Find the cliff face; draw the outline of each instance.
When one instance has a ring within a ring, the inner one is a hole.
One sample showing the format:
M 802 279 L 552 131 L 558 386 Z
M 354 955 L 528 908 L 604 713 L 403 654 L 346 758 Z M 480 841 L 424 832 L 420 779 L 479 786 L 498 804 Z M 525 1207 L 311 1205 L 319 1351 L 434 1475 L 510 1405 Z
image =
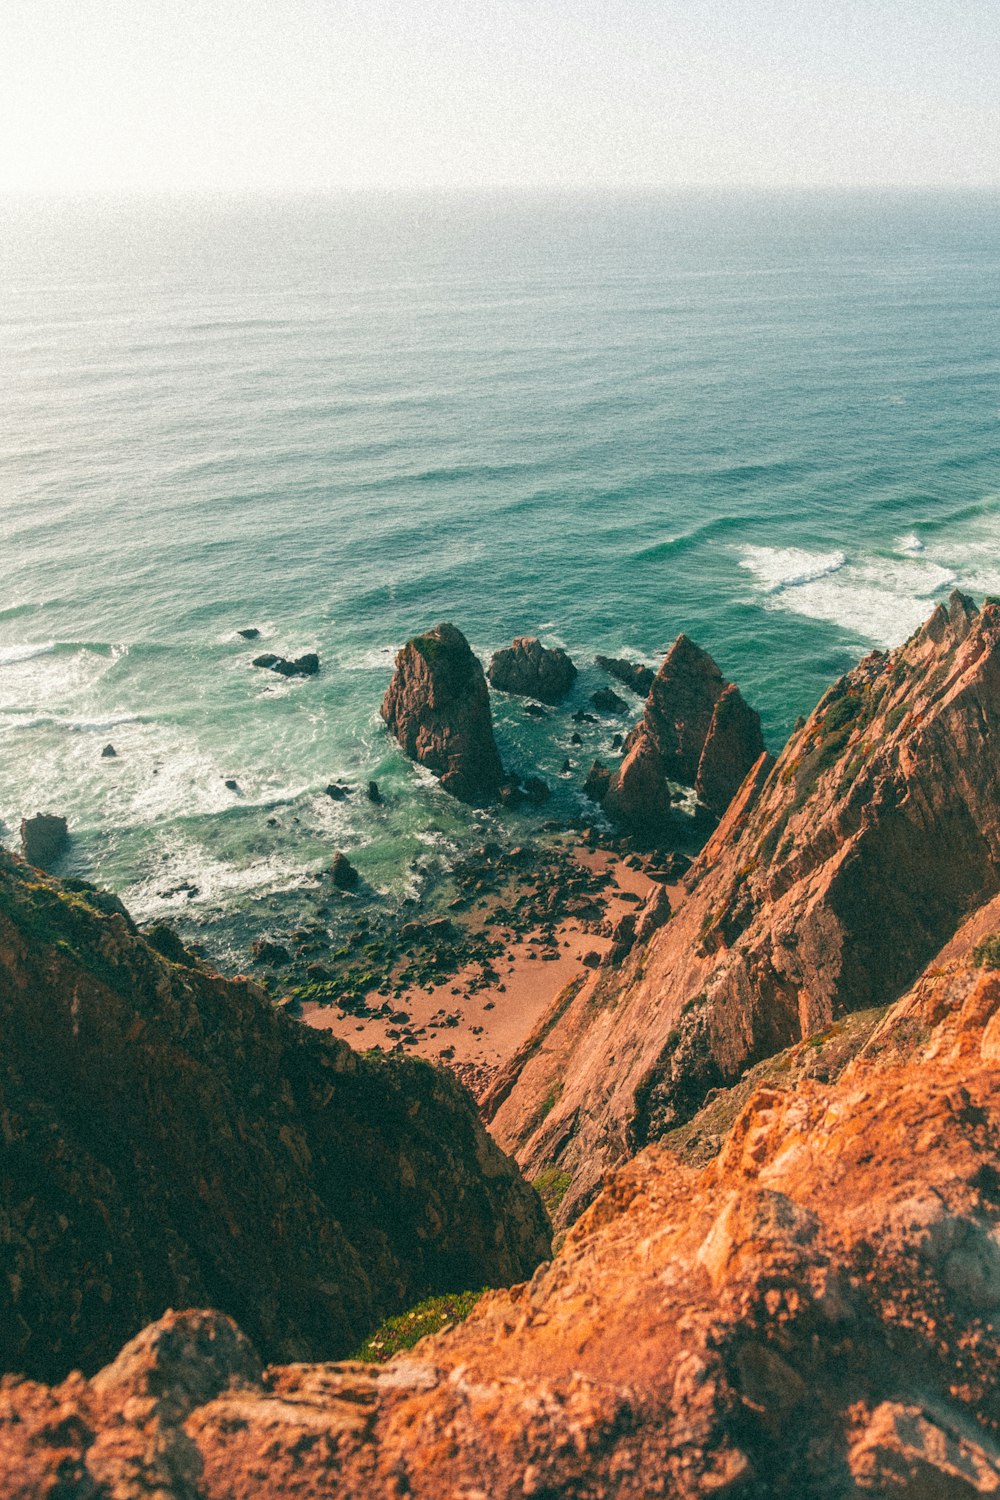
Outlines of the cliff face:
M 874 653 L 832 687 L 773 767 L 762 755 L 687 879 L 691 891 L 669 923 L 615 975 L 592 978 L 558 1017 L 551 1017 L 533 1053 L 493 1089 L 494 1132 L 533 1172 L 553 1164 L 573 1176 L 566 1213 L 588 1201 L 605 1169 L 693 1114 L 710 1088 L 736 1079 L 748 1065 L 824 1028 L 840 1013 L 888 1003 L 900 994 L 971 909 L 1000 889 L 1000 606 L 989 602 L 980 612 L 957 594 L 904 646 L 892 654 Z
M 211 1314 L 174 1315 L 146 1332 L 91 1383 L 74 1377 L 55 1391 L 25 1382 L 0 1388 L 0 1495 L 18 1496 L 113 1493 L 121 1500 L 250 1500 L 262 1495 L 358 1499 L 458 1496 L 703 1500 L 844 1500 L 891 1494 L 905 1500 L 962 1500 L 1000 1492 L 1000 1170 L 1000 971 L 972 968 L 958 943 L 886 1017 L 838 1080 L 758 1089 L 745 1104 L 715 1162 L 696 1169 L 656 1145 L 619 1172 L 531 1283 L 485 1296 L 467 1322 L 383 1366 L 320 1365 L 259 1370 L 252 1350 L 227 1320 Z M 1000 901 L 980 921 L 982 931 L 1000 925 Z
M 493 732 L 489 694 L 483 669 L 461 632 L 451 624 L 443 623 L 408 642 L 397 655 L 394 674 L 382 705 L 381 715 L 407 755 L 437 775 L 443 788 L 460 800 L 479 806 L 497 800 L 504 773 Z
M 172 1306 L 211 1304 L 237 1317 L 266 1358 L 328 1357 L 348 1350 L 382 1317 L 433 1290 L 495 1284 L 529 1273 L 547 1248 L 548 1236 L 539 1200 L 482 1130 L 470 1098 L 448 1075 L 421 1063 L 366 1058 L 279 1015 L 249 981 L 230 982 L 167 959 L 142 941 L 115 899 L 60 884 L 0 854 L 0 1335 L 0 1368 L 56 1378 L 76 1364 L 92 1371 L 145 1322 Z

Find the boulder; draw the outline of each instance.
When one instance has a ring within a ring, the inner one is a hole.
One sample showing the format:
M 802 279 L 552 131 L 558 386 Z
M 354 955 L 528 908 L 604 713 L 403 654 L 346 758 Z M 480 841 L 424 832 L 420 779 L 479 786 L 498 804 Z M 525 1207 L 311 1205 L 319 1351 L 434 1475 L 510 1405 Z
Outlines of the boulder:
M 117 758 L 117 752 L 113 744 L 109 743 L 103 749 L 101 753 L 101 758 L 108 759 Z
M 68 843 L 68 826 L 65 818 L 51 814 L 39 814 L 22 820 L 20 830 L 22 853 L 29 864 L 41 869 L 49 869 L 56 864 L 65 851 Z
M 494 688 L 501 691 L 535 698 L 550 704 L 558 702 L 570 691 L 578 671 L 563 648 L 547 648 L 535 637 L 514 638 L 510 647 L 494 653 L 487 674 Z
M 253 666 L 271 670 L 285 677 L 308 676 L 317 674 L 320 668 L 319 656 L 315 653 L 307 653 L 299 658 L 292 660 L 270 653 L 264 653 L 253 660 Z
M 452 624 L 444 623 L 410 640 L 397 656 L 395 671 L 381 708 L 381 715 L 407 755 L 433 772 L 450 795 L 475 806 L 497 801 L 505 775 L 494 738 L 488 690 L 482 667 L 461 632 Z
M 242 638 L 249 641 L 259 638 L 260 634 L 260 630 L 255 627 L 249 627 L 238 630 L 237 634 Z
M 628 704 L 616 693 L 611 689 L 606 687 L 597 690 L 591 696 L 590 700 L 593 706 L 601 712 L 617 714 L 627 712 Z
M 523 780 L 523 788 L 524 794 L 528 801 L 534 805 L 541 805 L 550 798 L 550 788 L 544 780 L 536 775 L 530 775 Z
M 367 799 L 372 803 L 376 805 L 381 805 L 384 801 L 377 781 L 373 780 L 369 780 L 366 792 Z
M 360 882 L 360 874 L 341 851 L 337 851 L 333 859 L 330 872 L 334 886 L 339 890 L 352 891 L 356 889 Z
M 594 760 L 583 786 L 584 794 L 593 801 L 601 803 L 606 795 L 611 778 L 611 770 L 598 760 Z

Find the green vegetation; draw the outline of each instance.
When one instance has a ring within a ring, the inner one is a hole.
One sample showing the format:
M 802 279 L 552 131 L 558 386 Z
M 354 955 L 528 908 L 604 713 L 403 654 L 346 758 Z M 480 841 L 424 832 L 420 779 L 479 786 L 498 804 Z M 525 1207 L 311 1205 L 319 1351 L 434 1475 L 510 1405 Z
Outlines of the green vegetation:
M 572 1173 L 554 1168 L 548 1168 L 533 1179 L 533 1185 L 541 1198 L 550 1219 L 554 1218 L 572 1181 Z
M 1000 933 L 994 933 L 973 948 L 972 953 L 972 962 L 976 967 L 994 969 L 1000 969 Z
M 355 1360 L 373 1363 L 386 1361 L 398 1352 L 412 1348 L 422 1338 L 465 1320 L 483 1294 L 484 1289 L 429 1298 L 403 1314 L 385 1320 L 351 1357 Z

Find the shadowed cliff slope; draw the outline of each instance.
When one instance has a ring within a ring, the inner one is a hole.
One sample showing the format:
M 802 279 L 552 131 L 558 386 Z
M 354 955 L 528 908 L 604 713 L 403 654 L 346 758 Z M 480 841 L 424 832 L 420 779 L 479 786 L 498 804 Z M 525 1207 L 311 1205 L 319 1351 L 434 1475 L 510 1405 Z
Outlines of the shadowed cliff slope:
M 567 1218 L 591 1197 L 605 1169 L 692 1116 L 710 1088 L 733 1081 L 751 1064 L 825 1028 L 838 1014 L 888 1003 L 897 998 L 970 910 L 1000 889 L 1000 605 L 989 601 L 980 611 L 957 593 L 899 651 L 871 654 L 832 687 L 774 765 L 762 755 L 687 879 L 691 893 L 664 928 L 631 954 L 619 973 L 596 976 L 539 1032 L 538 1047 L 493 1087 L 494 1135 L 533 1172 L 555 1165 L 574 1179 L 563 1205 Z
M 802 1078 L 794 1089 L 760 1087 L 744 1104 L 716 1160 L 698 1169 L 654 1145 L 620 1171 L 569 1234 L 560 1254 L 525 1285 L 487 1295 L 464 1323 L 383 1366 L 327 1365 L 260 1370 L 252 1350 L 228 1321 L 208 1312 L 174 1316 L 149 1329 L 90 1384 L 76 1377 L 54 1391 L 25 1382 L 0 1388 L 0 1496 L 113 1494 L 120 1500 L 255 1500 L 259 1496 L 497 1500 L 644 1500 L 657 1495 L 679 1500 L 843 1500 L 890 1495 L 906 1500 L 964 1500 L 1000 1492 L 1000 1162 L 1000 971 L 972 967 L 958 943 L 885 1018 L 835 1083 Z M 1000 924 L 996 901 L 975 934 Z
M 210 1304 L 236 1316 L 267 1358 L 331 1357 L 347 1352 L 380 1318 L 431 1292 L 507 1282 L 530 1272 L 547 1249 L 548 1235 L 539 1200 L 480 1127 L 470 1096 L 446 1073 L 414 1061 L 368 1059 L 275 1013 L 256 987 L 171 962 L 142 941 L 114 897 L 62 885 L 5 854 L 0 859 L 0 1368 L 56 1378 L 75 1364 L 93 1370 L 136 1330 L 171 1306 Z

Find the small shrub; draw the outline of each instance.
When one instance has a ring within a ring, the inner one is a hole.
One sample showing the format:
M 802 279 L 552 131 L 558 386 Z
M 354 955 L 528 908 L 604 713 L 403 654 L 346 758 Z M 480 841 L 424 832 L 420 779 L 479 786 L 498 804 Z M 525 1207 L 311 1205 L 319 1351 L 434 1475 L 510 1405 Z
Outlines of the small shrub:
M 421 1338 L 440 1331 L 445 1327 L 465 1320 L 486 1289 L 480 1289 L 430 1298 L 402 1314 L 385 1320 L 350 1358 L 355 1360 L 374 1363 L 387 1360 L 400 1351 L 412 1348 Z
M 538 1193 L 550 1218 L 554 1218 L 572 1181 L 572 1173 L 554 1168 L 549 1168 L 534 1177 L 532 1184 Z
M 981 968 L 1000 969 L 1000 933 L 994 933 L 972 949 L 972 961 L 975 966 Z

